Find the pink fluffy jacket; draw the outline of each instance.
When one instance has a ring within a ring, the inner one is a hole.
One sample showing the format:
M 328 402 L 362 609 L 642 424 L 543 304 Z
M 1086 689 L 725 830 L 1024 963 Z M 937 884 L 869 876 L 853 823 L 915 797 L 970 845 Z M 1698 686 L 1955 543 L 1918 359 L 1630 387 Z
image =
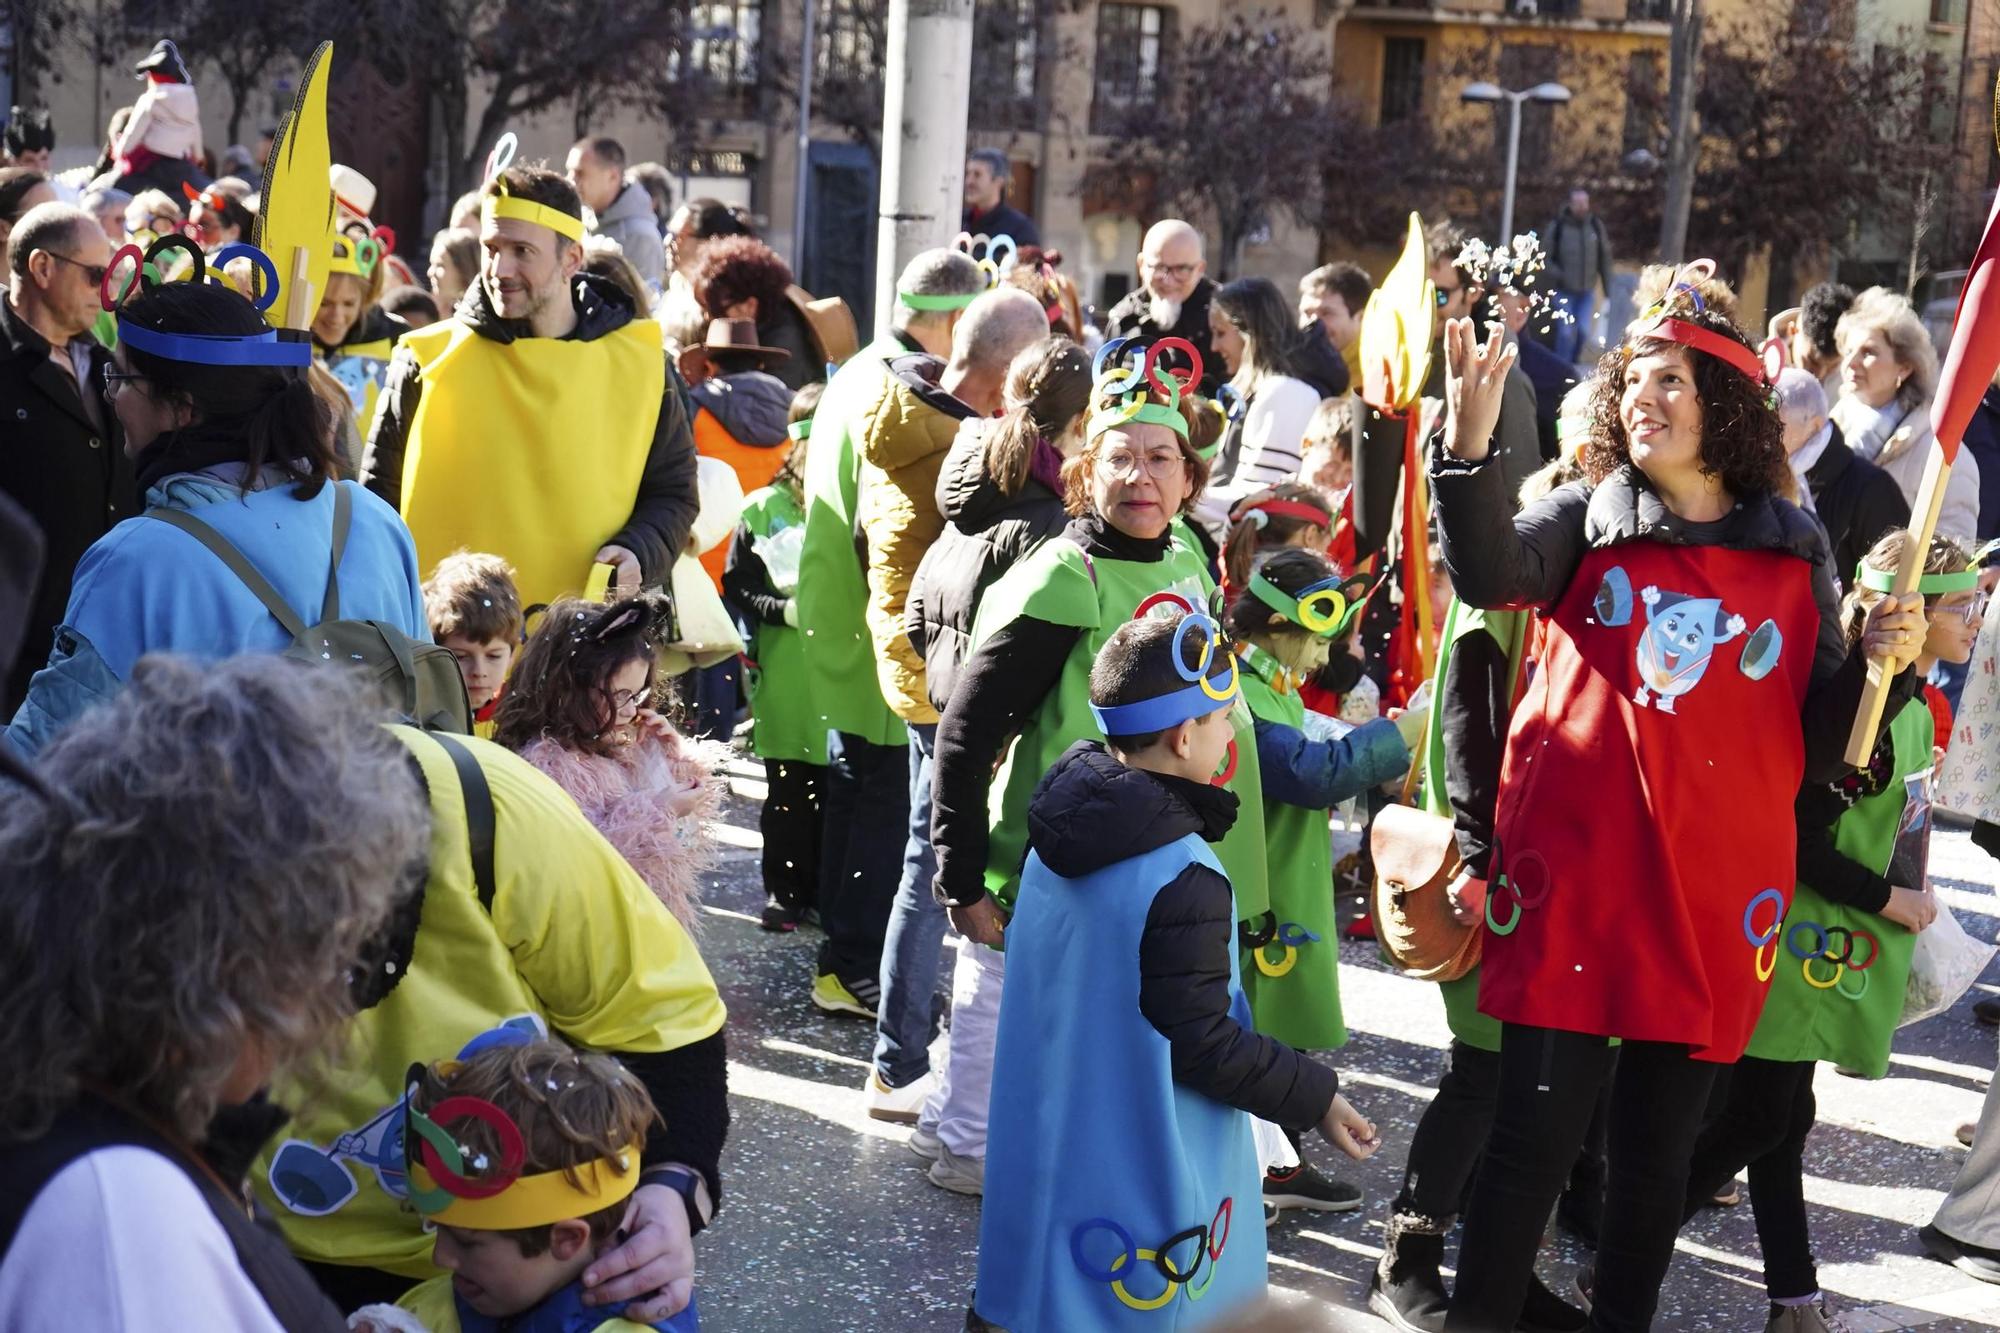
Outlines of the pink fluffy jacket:
M 626 859 L 691 934 L 699 934 L 700 877 L 716 863 L 716 845 L 705 825 L 719 814 L 725 784 L 714 776 L 727 752 L 720 746 L 676 736 L 667 743 L 643 733 L 639 740 L 620 749 L 614 758 L 570 751 L 545 736 L 523 747 L 521 756 L 552 779 L 574 799 L 589 820 Z

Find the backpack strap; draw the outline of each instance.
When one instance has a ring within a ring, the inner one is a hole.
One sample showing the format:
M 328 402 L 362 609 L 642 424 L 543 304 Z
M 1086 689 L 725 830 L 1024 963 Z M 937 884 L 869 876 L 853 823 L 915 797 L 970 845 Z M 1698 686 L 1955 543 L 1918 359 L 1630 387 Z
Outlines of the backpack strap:
M 154 508 L 146 511 L 146 516 L 176 527 L 196 540 L 222 561 L 239 580 L 295 640 L 305 637 L 308 628 L 269 582 L 234 545 L 207 524 L 186 511 L 166 508 Z
M 480 903 L 490 915 L 496 890 L 495 861 L 496 813 L 489 782 L 471 752 L 458 741 L 445 734 L 429 733 L 451 759 L 460 782 L 467 822 L 471 861 Z
M 351 497 L 349 489 L 337 481 L 327 483 L 333 487 L 335 494 L 331 538 L 331 558 L 320 623 L 328 623 L 340 619 L 340 603 L 337 572 L 342 559 L 351 521 Z

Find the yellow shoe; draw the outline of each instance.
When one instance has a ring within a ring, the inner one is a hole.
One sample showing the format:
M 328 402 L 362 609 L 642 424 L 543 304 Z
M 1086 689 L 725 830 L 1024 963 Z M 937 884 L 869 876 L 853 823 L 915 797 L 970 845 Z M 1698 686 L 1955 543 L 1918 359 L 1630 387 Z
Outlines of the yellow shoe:
M 872 1020 L 878 1017 L 872 1002 L 878 987 L 873 983 L 844 983 L 836 976 L 830 973 L 817 975 L 811 993 L 812 1002 L 821 1009 L 830 1012 L 848 1014 Z

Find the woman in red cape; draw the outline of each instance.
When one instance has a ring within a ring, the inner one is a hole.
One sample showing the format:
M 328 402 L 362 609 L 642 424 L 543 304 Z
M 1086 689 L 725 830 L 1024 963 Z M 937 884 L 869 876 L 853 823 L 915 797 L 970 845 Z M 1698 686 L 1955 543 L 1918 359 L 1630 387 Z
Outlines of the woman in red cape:
M 1482 609 L 1535 609 L 1545 648 L 1512 724 L 1498 799 L 1480 1008 L 1503 1022 L 1499 1106 L 1467 1215 L 1448 1330 L 1512 1330 L 1521 1311 L 1538 1242 L 1607 1077 L 1612 1083 L 1606 1208 L 1596 1266 L 1592 1329 L 1647 1329 L 1674 1243 L 1693 1142 L 1716 1070 L 1739 1057 L 1761 1009 L 1794 874 L 1793 799 L 1804 777 L 1824 782 L 1844 771 L 1841 751 L 1861 693 L 1865 653 L 1913 660 L 1925 636 L 1910 599 L 1878 608 L 1852 658 L 1841 632 L 1827 542 L 1815 521 L 1783 497 L 1788 472 L 1765 365 L 1740 329 L 1681 284 L 1600 364 L 1591 435 L 1580 453 L 1586 477 L 1519 511 L 1487 453 L 1513 351 L 1495 334 L 1478 347 L 1468 320 L 1446 327 L 1448 425 L 1431 467 L 1445 561 L 1461 598 Z

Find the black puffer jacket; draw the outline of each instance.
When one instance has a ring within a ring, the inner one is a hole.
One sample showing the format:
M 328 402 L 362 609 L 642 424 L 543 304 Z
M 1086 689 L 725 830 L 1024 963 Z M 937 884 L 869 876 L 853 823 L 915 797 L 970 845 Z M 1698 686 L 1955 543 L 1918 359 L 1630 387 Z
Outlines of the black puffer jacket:
M 1144 1017 L 1169 1042 L 1174 1081 L 1207 1096 L 1297 1132 L 1309 1129 L 1324 1117 L 1339 1087 L 1336 1073 L 1281 1042 L 1240 1025 L 1231 1015 L 1231 955 L 1235 945 L 1235 905 L 1228 879 L 1203 865 L 1192 863 L 1157 890 L 1139 943 L 1139 1007 Z M 1224 837 L 1237 815 L 1237 797 L 1223 788 L 1127 766 L 1114 759 L 1098 741 L 1074 744 L 1046 774 L 1029 801 L 1029 844 L 1051 871 L 1073 880 L 1158 849 L 1193 832 L 1214 843 Z
M 912 644 L 924 658 L 927 692 L 932 706 L 942 714 L 964 659 L 969 654 L 971 633 L 980 596 L 999 576 L 1047 539 L 1060 533 L 1068 520 L 1059 497 L 1047 486 L 1030 476 L 1018 495 L 1007 496 L 984 466 L 985 434 L 969 422 L 956 436 L 940 472 L 934 497 L 948 525 L 920 563 L 906 602 L 905 623 Z

